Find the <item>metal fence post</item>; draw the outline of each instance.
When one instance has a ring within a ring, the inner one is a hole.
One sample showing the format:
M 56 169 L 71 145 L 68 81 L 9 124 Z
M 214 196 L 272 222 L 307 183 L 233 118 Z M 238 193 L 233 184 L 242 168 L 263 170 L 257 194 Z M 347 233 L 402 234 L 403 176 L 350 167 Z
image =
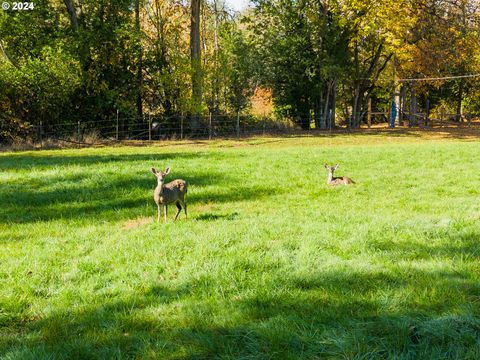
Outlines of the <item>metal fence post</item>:
M 153 140 L 152 139 L 152 126 L 151 115 L 149 112 L 148 119 L 148 125 L 149 141 Z
M 77 132 L 77 141 L 80 143 L 82 139 L 81 138 L 81 125 L 80 121 L 78 121 Z
M 211 140 L 212 136 L 212 112 L 210 112 L 209 121 L 209 140 Z
M 236 128 L 237 139 L 239 136 L 240 138 L 240 112 L 241 111 L 237 110 Z
M 40 144 L 40 148 L 43 148 L 43 123 L 44 122 L 40 121 L 39 126 L 39 132 Z
M 184 133 L 183 135 L 184 130 L 183 128 L 184 118 L 182 113 L 180 116 L 180 139 L 184 140 L 183 139 L 183 137 Z
M 368 107 L 367 118 L 367 122 L 368 128 L 371 128 L 371 119 L 372 107 L 371 109 L 372 102 L 370 97 L 368 100 Z
M 116 115 L 116 139 L 118 142 L 119 138 L 119 111 L 117 108 Z

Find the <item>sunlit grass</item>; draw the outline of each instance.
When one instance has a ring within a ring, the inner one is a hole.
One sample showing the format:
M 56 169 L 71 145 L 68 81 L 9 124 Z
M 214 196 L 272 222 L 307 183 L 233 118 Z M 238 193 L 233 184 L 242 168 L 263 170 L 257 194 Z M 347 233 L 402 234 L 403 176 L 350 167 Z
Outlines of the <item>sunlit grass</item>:
M 419 133 L 395 137 L 371 135 L 339 135 L 334 137 L 260 138 L 238 141 L 170 143 L 165 146 L 64 150 L 0 154 L 0 352 L 4 358 L 276 358 L 480 358 L 480 227 L 480 144 L 456 139 L 431 141 Z M 173 168 L 169 179 L 182 178 L 189 182 L 188 204 L 189 218 L 173 223 L 174 208 L 170 209 L 170 223 L 154 223 L 156 208 L 152 196 L 156 180 L 149 170 L 152 166 Z M 347 175 L 358 183 L 351 187 L 329 188 L 323 163 L 341 163 L 337 175 Z

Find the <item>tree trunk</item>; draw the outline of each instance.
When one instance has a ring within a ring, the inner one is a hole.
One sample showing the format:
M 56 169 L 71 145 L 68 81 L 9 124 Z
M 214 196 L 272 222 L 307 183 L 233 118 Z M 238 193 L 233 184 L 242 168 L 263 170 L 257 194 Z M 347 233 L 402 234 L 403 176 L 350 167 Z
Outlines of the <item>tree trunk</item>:
M 411 93 L 410 115 L 409 120 L 409 126 L 413 126 L 417 124 L 417 99 L 416 92 L 415 88 L 412 88 Z
M 359 44 L 355 43 L 354 52 L 355 77 L 357 79 L 357 83 L 355 83 L 354 94 L 353 93 L 352 115 L 349 124 L 349 128 L 352 128 L 356 126 L 357 121 L 358 103 L 358 99 L 360 92 L 360 73 L 359 52 L 358 45 Z
M 310 117 L 307 115 L 310 110 L 309 102 L 304 99 L 303 98 L 300 104 L 299 103 L 299 108 L 296 109 L 297 118 L 299 118 L 301 127 L 304 130 L 310 130 Z
M 399 86 L 398 82 L 395 79 L 395 83 L 394 88 L 395 89 L 394 98 L 395 105 L 397 110 L 396 117 L 393 121 L 395 125 L 395 122 L 398 126 L 400 124 L 401 108 L 401 98 Z
M 324 106 L 322 126 L 321 128 L 324 129 L 328 127 L 329 115 L 329 105 L 330 99 L 331 83 L 332 82 L 328 81 L 326 89 L 325 105 Z
M 17 68 L 18 68 L 18 65 L 12 61 L 8 53 L 4 47 L 2 40 L 0 40 L 0 54 L 3 55 L 4 59 L 5 59 L 11 64 Z
M 79 26 L 78 24 L 78 20 L 74 3 L 73 4 L 73 0 L 64 0 L 64 3 L 66 7 L 69 14 L 70 20 L 72 27 L 75 31 L 77 31 Z
M 332 94 L 331 109 L 331 114 L 329 124 L 329 129 L 335 128 L 336 106 L 336 98 L 337 86 L 337 82 L 335 79 L 333 82 Z
M 199 120 L 199 114 L 201 110 L 202 96 L 202 77 L 201 54 L 200 24 L 201 0 L 191 0 L 191 19 L 190 42 L 192 73 L 192 91 L 193 109 L 194 116 L 192 116 L 191 124 L 192 130 L 197 131 Z
M 371 119 L 372 105 L 371 107 L 372 101 L 370 96 L 368 99 L 368 108 L 367 117 L 367 123 L 369 130 L 371 127 Z
M 323 91 L 320 91 L 320 95 L 318 99 L 317 105 L 315 111 L 315 127 L 316 129 L 320 129 L 321 128 L 322 112 L 323 95 Z
M 400 125 L 401 109 L 401 90 L 400 88 L 401 86 L 397 72 L 397 67 L 399 66 L 399 62 L 396 56 L 396 54 L 393 54 L 393 60 L 394 82 L 394 98 L 395 104 L 397 111 L 395 122 L 398 125 Z
M 218 29 L 219 25 L 218 16 L 218 0 L 214 0 L 214 61 L 215 77 L 213 87 L 213 107 L 215 114 L 218 108 L 219 88 L 218 60 L 218 53 L 219 49 L 218 38 Z
M 366 101 L 374 89 L 375 87 L 375 81 L 383 71 L 393 55 L 393 53 L 386 56 L 382 64 L 379 64 L 384 46 L 383 40 L 377 47 L 374 55 L 370 59 L 367 68 L 361 72 L 360 68 L 359 49 L 358 44 L 355 44 L 354 53 L 355 75 L 356 82 L 354 91 L 352 108 L 353 112 L 352 117 L 351 126 L 358 128 L 360 124 L 367 105 Z
M 360 92 L 360 86 L 358 83 L 355 88 L 354 95 L 352 110 L 352 117 L 351 126 L 349 127 L 355 128 L 359 126 L 360 122 L 359 116 Z
M 462 120 L 462 108 L 463 92 L 463 88 L 464 86 L 463 81 L 460 81 L 459 88 L 458 96 L 457 101 L 456 114 L 455 118 L 457 122 L 463 121 Z
M 406 110 L 406 94 L 407 88 L 404 86 L 403 85 L 400 91 L 400 99 L 399 118 L 399 126 L 403 126 L 404 115 Z
M 300 115 L 300 117 L 301 120 L 300 123 L 302 130 L 310 130 L 310 119 L 308 115 L 309 114 L 304 114 Z
M 143 103 L 142 98 L 143 90 L 142 92 L 143 82 L 143 50 L 141 42 L 140 34 L 141 30 L 140 17 L 140 0 L 135 0 L 135 26 L 137 34 L 138 48 L 137 71 L 136 79 L 137 91 L 136 105 L 137 109 L 137 116 L 140 120 L 143 116 Z
M 425 110 L 425 123 L 424 121 L 426 128 L 429 124 L 430 108 L 430 101 L 427 97 L 426 101 Z

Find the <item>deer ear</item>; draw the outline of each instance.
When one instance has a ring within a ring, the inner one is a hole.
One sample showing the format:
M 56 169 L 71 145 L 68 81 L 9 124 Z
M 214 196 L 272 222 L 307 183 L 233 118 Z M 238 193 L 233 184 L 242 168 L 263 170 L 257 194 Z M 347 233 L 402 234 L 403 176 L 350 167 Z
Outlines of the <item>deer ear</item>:
M 339 166 L 339 164 L 337 164 L 334 166 L 334 170 L 336 170 Z
M 165 176 L 166 175 L 170 173 L 170 167 L 167 167 L 164 172 Z
M 328 165 L 326 164 L 324 164 L 324 166 L 327 170 L 328 169 Z
M 157 175 L 158 171 L 154 168 L 152 166 L 151 171 L 154 175 Z

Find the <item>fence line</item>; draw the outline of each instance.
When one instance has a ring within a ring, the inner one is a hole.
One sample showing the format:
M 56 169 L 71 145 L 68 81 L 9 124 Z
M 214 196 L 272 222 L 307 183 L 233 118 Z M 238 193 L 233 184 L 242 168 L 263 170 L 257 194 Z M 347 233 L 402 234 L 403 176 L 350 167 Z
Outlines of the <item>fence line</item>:
M 179 115 L 167 116 L 160 116 L 148 114 L 141 117 L 120 117 L 118 113 L 115 118 L 108 120 L 92 120 L 62 123 L 58 124 L 46 124 L 41 121 L 32 128 L 33 137 L 41 144 L 48 139 L 81 145 L 89 145 L 113 143 L 117 141 L 128 140 L 155 140 L 197 138 L 211 139 L 221 137 L 237 137 L 264 134 L 285 134 L 300 130 L 299 126 L 295 126 L 292 122 L 274 120 L 266 117 L 258 118 L 238 114 L 232 115 L 213 115 L 193 117 Z M 400 112 L 399 117 L 401 123 L 407 122 L 411 125 L 420 126 L 423 122 L 423 126 L 436 125 L 459 125 L 448 120 L 457 114 L 442 114 L 440 119 L 429 116 L 425 113 L 418 113 Z M 389 122 L 390 111 L 376 111 L 369 108 L 366 113 L 359 114 L 362 119 L 362 123 L 366 123 L 370 127 L 372 122 Z M 465 115 L 464 119 L 470 120 L 473 115 Z M 310 123 L 314 124 L 315 120 Z
M 118 113 L 114 119 L 96 121 L 92 120 L 51 124 L 40 122 L 31 128 L 37 139 L 41 144 L 46 138 L 76 144 L 90 145 L 125 140 L 151 140 L 195 138 L 236 137 L 254 134 L 277 133 L 283 133 L 294 129 L 293 124 L 287 121 L 278 121 L 268 118 L 255 118 L 250 116 L 232 115 L 214 115 L 193 117 L 177 115 L 169 116 L 159 116 L 148 114 L 141 117 L 120 117 Z

